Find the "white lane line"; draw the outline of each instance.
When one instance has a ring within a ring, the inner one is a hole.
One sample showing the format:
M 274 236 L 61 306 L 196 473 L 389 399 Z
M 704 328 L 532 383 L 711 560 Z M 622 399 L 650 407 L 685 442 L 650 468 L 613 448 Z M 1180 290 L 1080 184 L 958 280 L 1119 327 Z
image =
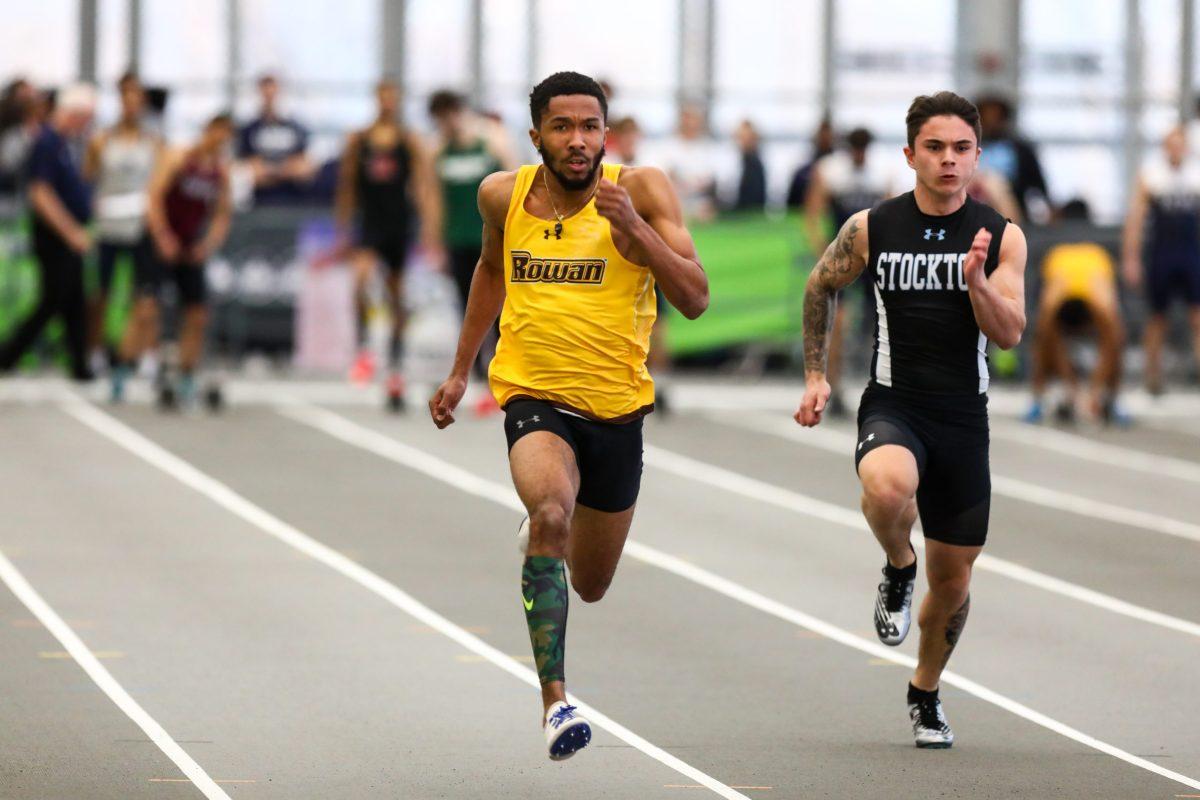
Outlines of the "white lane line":
M 860 511 L 853 510 L 650 445 L 645 445 L 645 460 L 647 464 L 684 478 L 702 483 L 791 511 L 869 533 L 870 529 Z M 1200 624 L 1139 606 L 1108 595 L 1037 571 L 1013 562 L 984 553 L 975 562 L 976 569 L 998 574 L 1028 585 L 1134 619 L 1200 638 Z M 923 538 L 919 534 L 911 541 L 916 548 L 924 548 Z M 920 526 L 914 526 L 914 533 L 920 534 Z
M 97 686 L 120 710 L 126 714 L 209 800 L 231 800 L 227 794 L 123 688 L 78 636 L 28 582 L 8 558 L 0 552 L 0 577 L 12 592 L 59 642 Z
M 1033 446 L 1083 460 L 1145 473 L 1158 477 L 1164 476 L 1200 484 L 1200 463 L 1180 458 L 1149 453 L 1136 449 L 1090 439 L 1083 436 L 1045 427 L 1038 427 L 993 421 L 991 428 L 991 437 L 1025 445 Z
M 1076 495 L 993 473 L 992 486 L 994 492 L 1014 499 L 1111 523 L 1117 523 L 1200 543 L 1200 525 Z M 819 428 L 801 429 L 794 422 L 718 416 L 711 414 L 708 418 L 718 423 L 779 437 L 805 445 L 850 457 L 855 445 L 855 436 Z
M 62 401 L 63 410 L 82 423 L 269 535 L 332 569 L 523 682 L 535 688 L 540 686 L 537 673 L 440 615 L 385 579 L 281 520 L 104 412 L 80 399 Z M 572 695 L 569 699 L 590 722 L 655 760 L 729 800 L 750 800 L 746 796 L 669 753 Z M 481 482 L 467 482 L 473 493 L 496 499 Z M 213 785 L 217 793 L 209 797 L 229 798 Z M 453 479 L 462 480 L 466 474 L 455 474 Z
M 484 498 L 523 514 L 524 508 L 515 492 L 508 487 L 479 477 L 424 451 L 401 442 L 327 410 L 300 404 L 289 404 L 278 409 L 279 413 L 340 440 L 373 453 L 476 496 Z M 879 643 L 870 641 L 770 598 L 721 576 L 654 548 L 631 540 L 626 543 L 624 555 L 656 567 L 775 617 L 867 654 L 910 668 L 915 668 L 916 660 Z M 982 700 L 1065 737 L 1130 764 L 1193 788 L 1200 788 L 1200 781 L 1162 767 L 1075 729 L 960 675 L 946 671 L 941 680 Z M 654 448 L 656 455 L 664 452 Z

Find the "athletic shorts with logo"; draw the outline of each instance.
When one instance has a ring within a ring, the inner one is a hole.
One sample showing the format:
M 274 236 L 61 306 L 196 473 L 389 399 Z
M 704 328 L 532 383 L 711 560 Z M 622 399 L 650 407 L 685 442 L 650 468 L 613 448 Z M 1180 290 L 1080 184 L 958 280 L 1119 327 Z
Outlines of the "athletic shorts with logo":
M 505 406 L 505 432 L 510 452 L 518 440 L 535 431 L 547 431 L 559 437 L 569 445 L 574 453 L 580 476 L 580 486 L 576 499 L 577 504 L 602 512 L 613 513 L 627 510 L 635 504 L 639 492 L 643 463 L 642 417 L 624 423 L 610 423 L 591 420 L 557 409 L 548 402 L 532 399 L 515 399 Z
M 987 538 L 991 493 L 988 420 L 985 394 L 962 398 L 917 397 L 872 382 L 864 392 L 858 412 L 858 439 L 855 446 L 856 471 L 864 456 L 884 444 L 900 445 L 912 453 L 917 463 L 919 478 L 916 500 L 925 538 L 953 545 L 982 546 Z

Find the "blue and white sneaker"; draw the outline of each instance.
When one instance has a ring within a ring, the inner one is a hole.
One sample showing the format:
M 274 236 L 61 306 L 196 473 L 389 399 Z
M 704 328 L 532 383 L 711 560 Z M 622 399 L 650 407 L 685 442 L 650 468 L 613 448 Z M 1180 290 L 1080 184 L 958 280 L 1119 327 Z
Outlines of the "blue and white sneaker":
M 550 759 L 557 761 L 565 760 L 589 744 L 592 736 L 590 724 L 576 713 L 576 707 L 559 700 L 547 710 L 544 725 Z
M 527 554 L 530 538 L 530 525 L 528 515 L 522 521 L 519 527 L 517 537 L 518 550 L 523 554 Z

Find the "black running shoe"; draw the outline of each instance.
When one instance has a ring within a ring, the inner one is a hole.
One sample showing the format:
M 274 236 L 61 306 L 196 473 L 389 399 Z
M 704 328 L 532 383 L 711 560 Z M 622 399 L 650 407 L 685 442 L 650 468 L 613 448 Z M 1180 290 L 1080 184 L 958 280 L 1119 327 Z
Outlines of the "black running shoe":
M 881 642 L 890 646 L 897 646 L 903 642 L 911 626 L 911 611 L 912 599 L 915 582 L 915 567 L 912 571 L 913 577 L 907 579 L 890 577 L 886 566 L 883 571 L 884 579 L 878 586 L 877 598 L 874 615 L 875 630 Z
M 944 749 L 952 747 L 954 740 L 954 735 L 945 718 L 940 699 L 934 697 L 921 700 L 915 703 L 909 703 L 909 712 L 912 723 L 915 743 L 918 748 L 933 749 Z

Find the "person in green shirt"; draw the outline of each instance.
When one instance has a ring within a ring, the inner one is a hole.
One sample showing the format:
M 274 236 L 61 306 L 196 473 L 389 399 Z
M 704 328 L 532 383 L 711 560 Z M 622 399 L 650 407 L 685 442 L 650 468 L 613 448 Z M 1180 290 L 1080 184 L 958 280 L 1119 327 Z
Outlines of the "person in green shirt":
M 515 163 L 500 126 L 471 112 L 462 95 L 443 89 L 434 93 L 429 100 L 429 112 L 437 128 L 440 140 L 436 152 L 436 168 L 442 186 L 444 211 L 444 240 L 452 276 L 458 288 L 461 304 L 464 311 L 472 280 L 482 247 L 483 221 L 477 205 L 477 195 L 480 183 L 491 173 L 515 168 Z M 486 376 L 487 361 L 483 349 L 475 367 L 480 376 Z

